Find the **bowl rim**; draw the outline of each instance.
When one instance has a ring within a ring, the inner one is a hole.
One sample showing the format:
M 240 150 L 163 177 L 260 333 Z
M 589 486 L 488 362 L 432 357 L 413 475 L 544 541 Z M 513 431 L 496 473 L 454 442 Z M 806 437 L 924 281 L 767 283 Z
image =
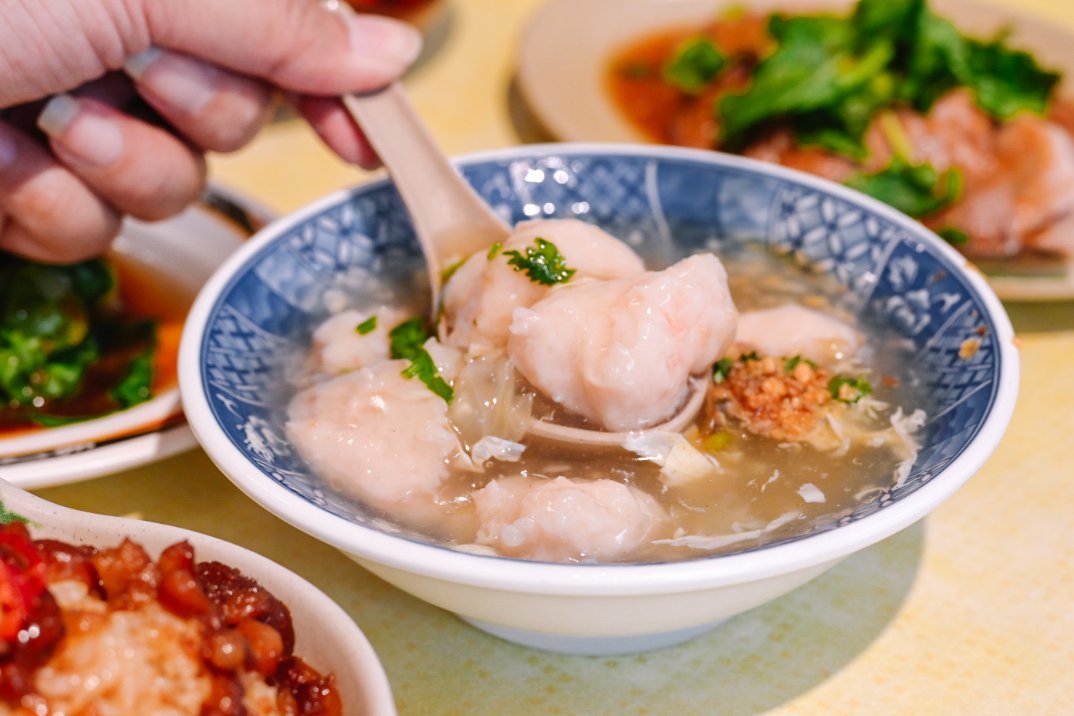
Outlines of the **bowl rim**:
M 928 229 L 871 197 L 805 173 L 743 157 L 687 148 L 615 143 L 547 143 L 472 153 L 452 160 L 460 168 L 482 163 L 564 156 L 628 156 L 717 165 L 783 180 L 833 196 L 888 220 L 957 269 L 981 303 L 997 333 L 999 372 L 995 401 L 977 433 L 954 461 L 909 495 L 850 524 L 753 551 L 658 563 L 559 564 L 476 554 L 414 540 L 367 527 L 326 512 L 269 478 L 250 462 L 217 425 L 206 396 L 200 360 L 208 317 L 243 265 L 295 226 L 351 197 L 379 189 L 390 182 L 385 179 L 335 191 L 272 223 L 225 261 L 203 287 L 191 309 L 181 341 L 179 364 L 180 388 L 191 428 L 212 461 L 239 489 L 264 508 L 303 531 L 359 559 L 440 580 L 512 592 L 586 596 L 616 596 L 687 592 L 759 580 L 834 562 L 915 523 L 960 488 L 991 455 L 1010 422 L 1018 390 L 1019 358 L 1013 328 L 1001 303 L 977 269 L 968 260 Z

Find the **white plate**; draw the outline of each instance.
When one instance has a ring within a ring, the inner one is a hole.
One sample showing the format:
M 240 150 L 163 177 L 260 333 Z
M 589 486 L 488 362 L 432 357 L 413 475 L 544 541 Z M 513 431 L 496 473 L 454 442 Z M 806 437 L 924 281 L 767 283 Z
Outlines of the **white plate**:
M 23 488 L 38 488 L 82 480 L 159 460 L 197 445 L 182 415 L 178 386 L 174 385 L 143 404 L 100 418 L 55 428 L 41 429 L 0 438 L 0 477 Z M 220 186 L 209 187 L 202 202 L 169 220 L 155 223 L 128 220 L 112 250 L 124 259 L 168 278 L 161 289 L 184 297 L 187 309 L 199 289 L 220 262 L 244 241 L 254 230 L 274 218 L 269 210 Z
M 568 141 L 651 142 L 622 116 L 609 97 L 605 85 L 606 67 L 612 55 L 631 42 L 663 30 L 699 27 L 728 9 L 744 7 L 742 0 L 549 0 L 538 9 L 529 22 L 520 42 L 517 72 L 518 85 L 532 113 L 556 139 Z M 966 34 L 985 37 L 1008 28 L 1012 45 L 1032 51 L 1044 66 L 1064 72 L 1064 89 L 1069 91 L 1074 73 L 1074 32 L 1006 8 L 1000 8 L 972 0 L 931 0 L 930 5 L 937 13 L 954 21 Z M 1074 261 L 1065 276 L 1041 277 L 989 276 L 990 282 L 1000 297 L 1009 300 L 1074 300 Z M 746 5 L 752 12 L 815 12 L 826 9 L 844 13 L 855 4 L 854 0 L 753 0 Z

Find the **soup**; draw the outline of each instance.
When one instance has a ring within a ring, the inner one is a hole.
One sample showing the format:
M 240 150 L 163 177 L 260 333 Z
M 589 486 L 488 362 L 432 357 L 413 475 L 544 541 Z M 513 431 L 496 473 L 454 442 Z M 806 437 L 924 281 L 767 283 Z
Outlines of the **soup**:
M 401 304 L 345 310 L 321 324 L 296 379 L 298 390 L 289 407 L 288 439 L 324 481 L 389 520 L 456 548 L 519 558 L 571 562 L 625 562 L 673 560 L 761 546 L 829 524 L 906 478 L 926 414 L 912 362 L 899 340 L 853 315 L 841 289 L 770 254 L 746 248 L 721 256 L 695 254 L 654 272 L 625 244 L 584 222 L 547 220 L 520 223 L 508 241 L 462 263 L 447 280 L 435 338 L 416 309 Z M 583 446 L 533 435 L 536 420 L 614 435 L 612 444 Z M 704 391 L 704 406 L 681 432 L 660 428 L 696 391 Z

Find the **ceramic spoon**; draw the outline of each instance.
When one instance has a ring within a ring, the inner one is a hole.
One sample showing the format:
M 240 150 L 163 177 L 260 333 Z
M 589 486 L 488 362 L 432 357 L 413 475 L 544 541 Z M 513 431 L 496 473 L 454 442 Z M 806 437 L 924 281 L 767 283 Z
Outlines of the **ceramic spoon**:
M 410 216 L 426 261 L 434 315 L 438 313 L 443 270 L 479 251 L 485 251 L 496 242 L 504 242 L 510 233 L 510 228 L 480 197 L 453 167 L 413 108 L 401 86 L 394 83 L 380 91 L 370 94 L 343 96 L 343 104 L 361 127 L 390 174 Z M 531 419 L 529 433 L 548 439 L 581 445 L 621 445 L 629 433 L 573 428 L 538 419 Z M 678 413 L 663 423 L 648 430 L 681 431 L 692 421 L 704 399 L 704 381 L 693 380 L 688 398 Z
M 439 308 L 439 297 L 444 269 L 478 251 L 484 251 L 497 242 L 504 242 L 512 230 L 477 194 L 457 172 L 435 142 L 430 133 L 413 108 L 401 86 L 394 83 L 380 91 L 360 96 L 344 96 L 342 102 L 361 127 L 390 174 L 409 214 L 426 261 L 434 314 Z

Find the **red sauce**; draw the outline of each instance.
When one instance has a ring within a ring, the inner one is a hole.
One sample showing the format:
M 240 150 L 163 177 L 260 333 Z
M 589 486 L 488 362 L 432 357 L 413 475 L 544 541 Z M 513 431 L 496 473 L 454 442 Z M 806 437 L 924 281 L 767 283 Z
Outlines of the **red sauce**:
M 701 148 L 716 148 L 718 132 L 715 103 L 722 94 L 741 91 L 748 85 L 753 67 L 772 44 L 767 32 L 767 18 L 755 15 L 745 15 L 741 17 L 722 19 L 702 28 L 683 28 L 661 31 L 629 45 L 613 55 L 606 73 L 606 87 L 625 117 L 645 135 L 656 142 Z M 665 82 L 661 77 L 662 69 L 682 42 L 700 36 L 709 37 L 733 63 L 731 69 L 722 73 L 711 87 L 697 95 L 688 95 Z

